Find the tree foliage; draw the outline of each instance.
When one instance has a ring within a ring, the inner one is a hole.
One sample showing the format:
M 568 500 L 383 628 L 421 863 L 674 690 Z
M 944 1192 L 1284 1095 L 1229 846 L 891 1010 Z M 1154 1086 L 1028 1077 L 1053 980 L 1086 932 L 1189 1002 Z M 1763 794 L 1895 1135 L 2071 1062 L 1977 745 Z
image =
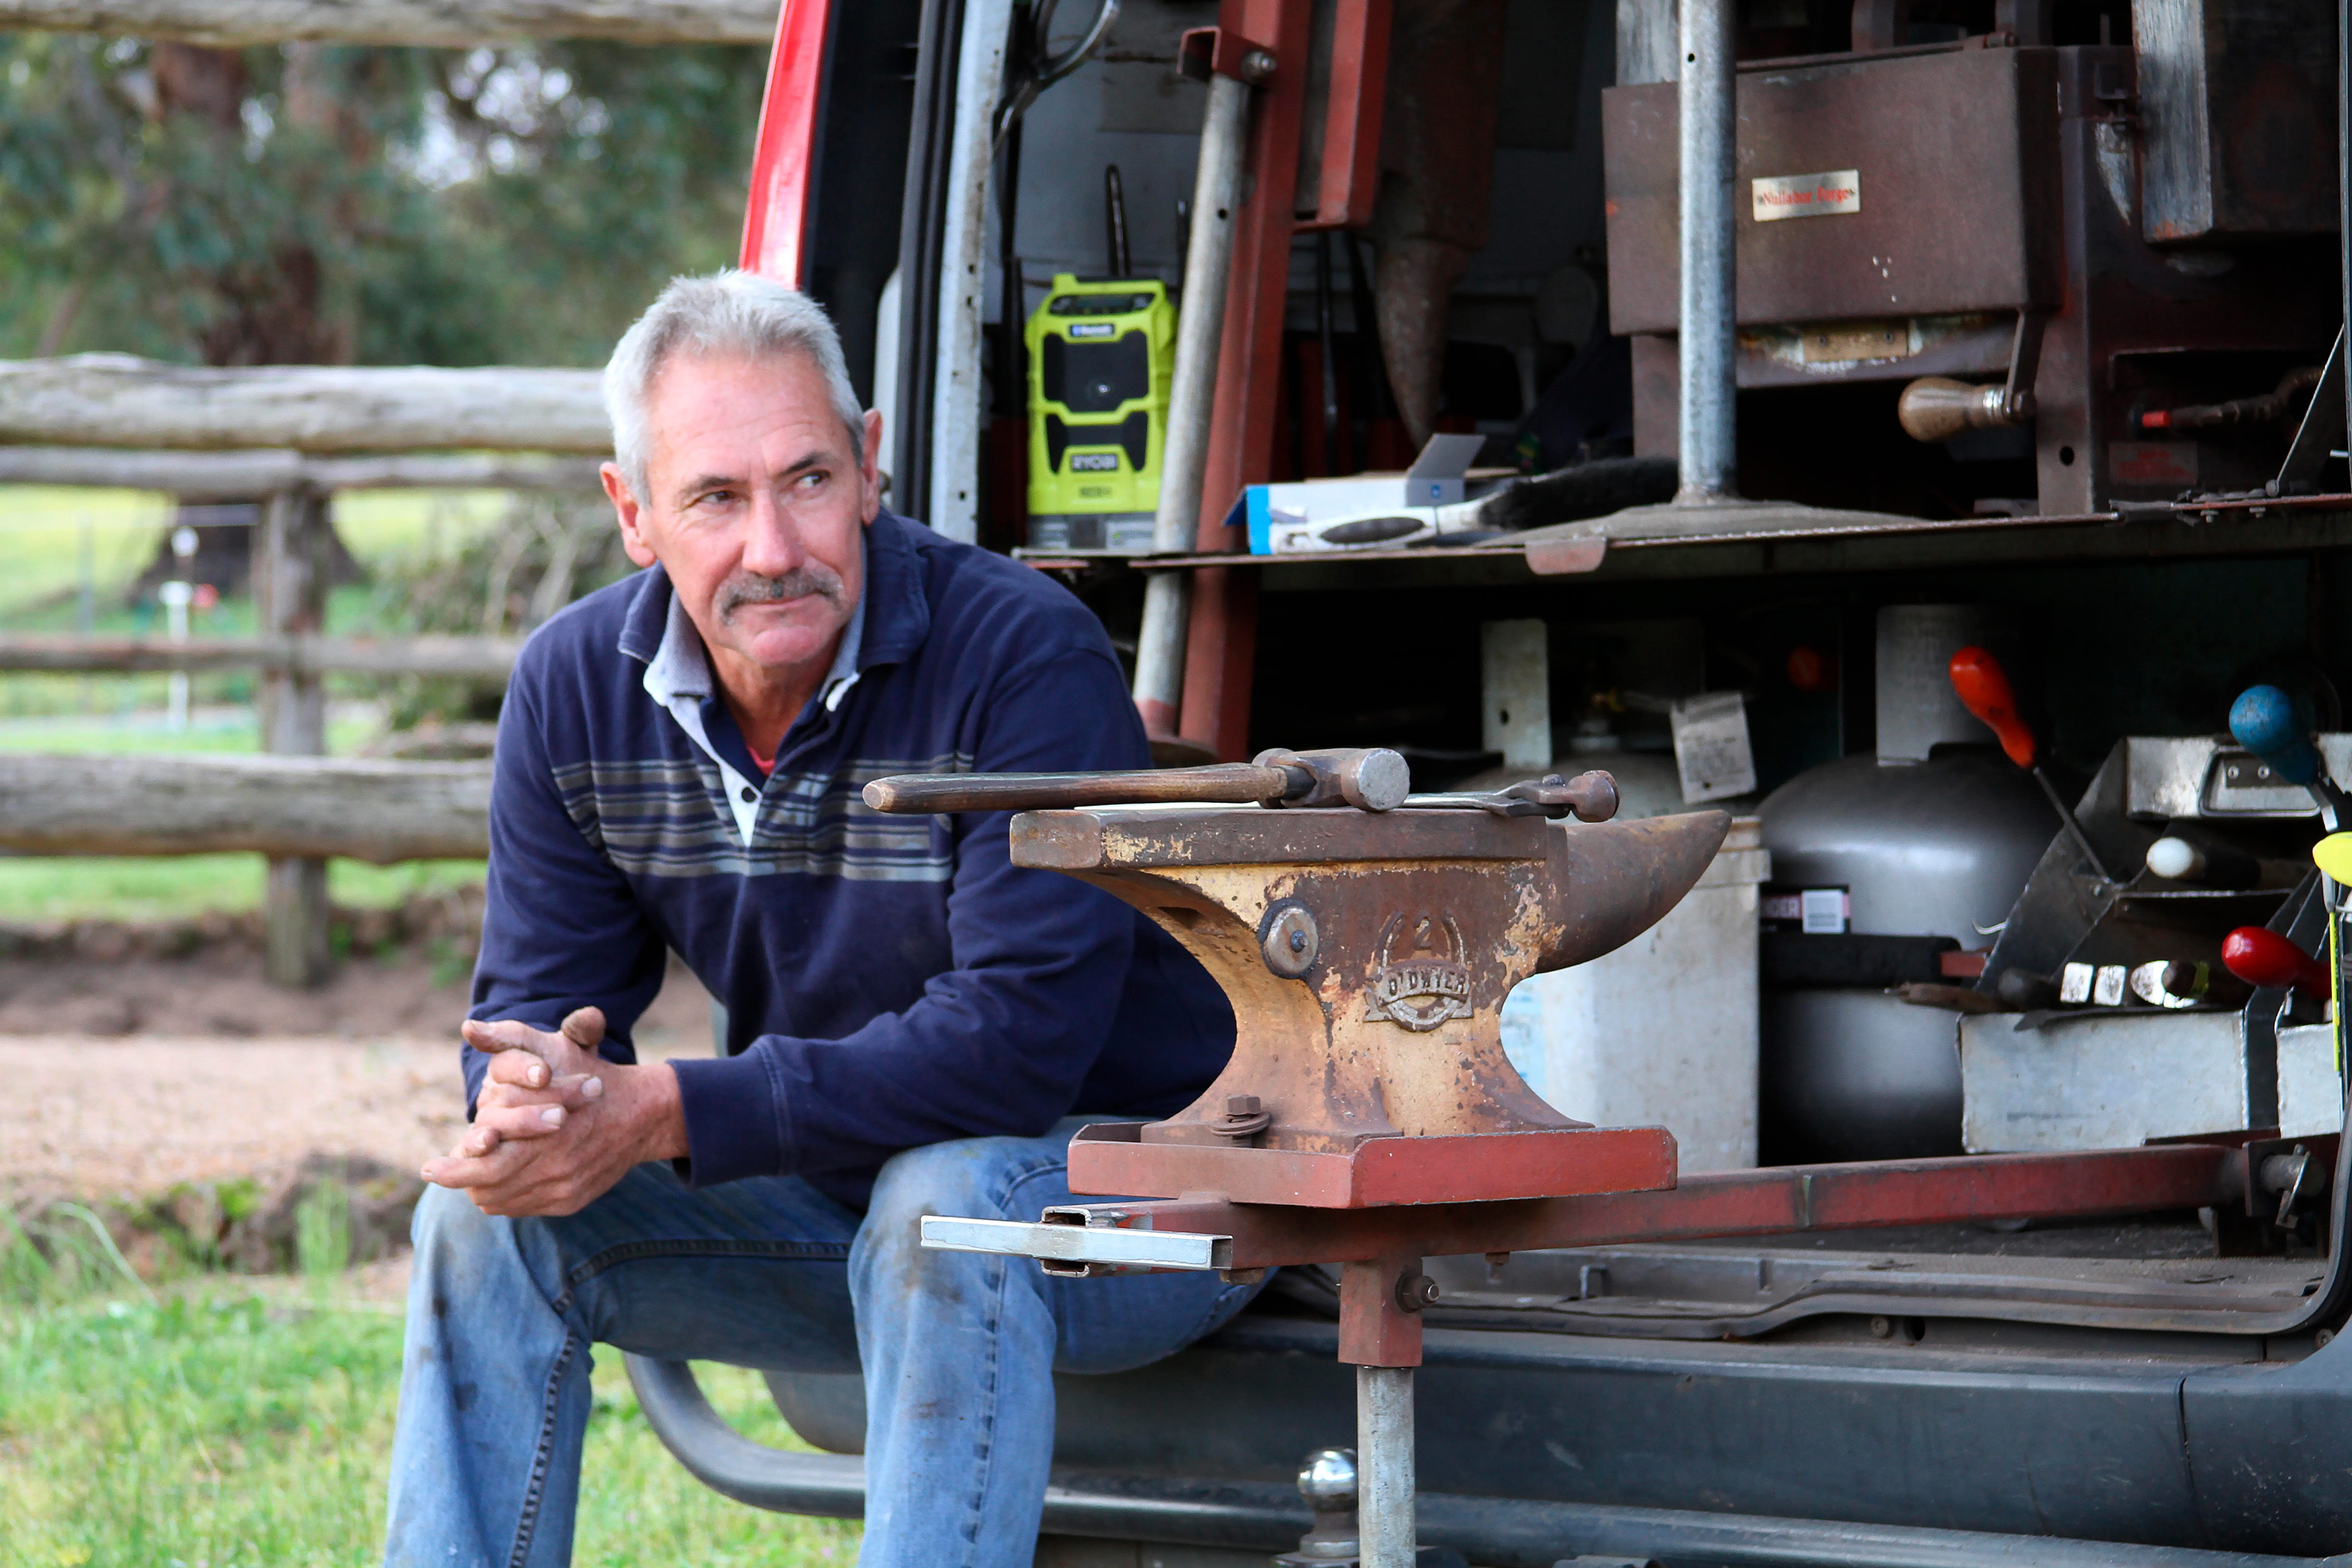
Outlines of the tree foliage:
M 724 265 L 737 244 L 765 52 L 719 46 L 647 48 L 584 41 L 453 51 L 300 45 L 227 50 L 64 35 L 0 34 L 0 357 L 100 349 L 215 363 L 325 362 L 593 363 L 667 275 Z

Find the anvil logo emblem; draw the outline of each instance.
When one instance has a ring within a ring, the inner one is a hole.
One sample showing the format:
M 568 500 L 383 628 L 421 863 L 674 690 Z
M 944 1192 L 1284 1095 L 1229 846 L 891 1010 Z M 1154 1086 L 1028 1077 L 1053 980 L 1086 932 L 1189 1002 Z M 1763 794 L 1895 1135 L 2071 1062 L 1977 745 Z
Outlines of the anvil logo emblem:
M 1381 966 L 1374 976 L 1365 1016 L 1368 1020 L 1393 1022 L 1412 1032 L 1427 1032 L 1450 1019 L 1471 1017 L 1469 973 L 1461 960 L 1465 947 L 1458 925 L 1450 914 L 1393 915 L 1383 931 L 1381 952 Z

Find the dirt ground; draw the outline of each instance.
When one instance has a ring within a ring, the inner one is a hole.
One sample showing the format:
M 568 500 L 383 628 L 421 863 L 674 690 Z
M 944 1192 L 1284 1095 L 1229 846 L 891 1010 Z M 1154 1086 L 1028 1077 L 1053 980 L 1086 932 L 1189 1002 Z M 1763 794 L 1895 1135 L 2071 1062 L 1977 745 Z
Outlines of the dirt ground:
M 465 982 L 437 984 L 424 963 L 352 962 L 320 992 L 281 993 L 262 982 L 257 956 L 216 953 L 184 960 L 40 960 L 0 962 L 0 1194 L 75 1198 L 153 1195 L 182 1183 L 245 1175 L 266 1180 L 312 1154 L 365 1155 L 404 1171 L 455 1142 L 463 1121 L 454 1026 L 465 1012 Z M 709 1051 L 709 996 L 677 966 L 636 1035 L 647 1057 Z

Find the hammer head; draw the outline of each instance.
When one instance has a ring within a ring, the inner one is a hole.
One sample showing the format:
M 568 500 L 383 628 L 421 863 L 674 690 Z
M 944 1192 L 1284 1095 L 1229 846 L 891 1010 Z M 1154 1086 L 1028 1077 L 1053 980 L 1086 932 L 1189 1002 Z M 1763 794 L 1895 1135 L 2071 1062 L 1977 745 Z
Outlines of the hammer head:
M 1708 812 L 1630 822 L 1583 823 L 1408 807 L 1388 812 L 1173 805 L 1025 812 L 1011 825 L 1014 864 L 1060 870 L 1106 889 L 1150 917 L 1202 961 L 1233 1002 L 1237 1047 L 1224 1072 L 1191 1108 L 1140 1131 L 1143 1142 L 1349 1153 L 1370 1138 L 1450 1136 L 1583 1127 L 1535 1095 L 1504 1056 L 1498 1020 L 1505 995 L 1525 977 L 1598 958 L 1653 926 L 1696 883 L 1728 831 L 1727 814 Z

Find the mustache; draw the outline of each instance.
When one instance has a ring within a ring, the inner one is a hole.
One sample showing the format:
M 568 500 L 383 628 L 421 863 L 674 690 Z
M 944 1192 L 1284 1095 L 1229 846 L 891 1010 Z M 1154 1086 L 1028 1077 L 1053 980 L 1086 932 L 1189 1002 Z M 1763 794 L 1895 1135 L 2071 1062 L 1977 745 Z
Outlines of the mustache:
M 747 605 L 786 603 L 812 596 L 823 597 L 838 606 L 844 600 L 845 587 L 839 575 L 821 563 L 812 563 L 776 576 L 767 576 L 739 571 L 729 575 L 714 593 L 713 605 L 719 620 L 730 621 L 737 611 Z

